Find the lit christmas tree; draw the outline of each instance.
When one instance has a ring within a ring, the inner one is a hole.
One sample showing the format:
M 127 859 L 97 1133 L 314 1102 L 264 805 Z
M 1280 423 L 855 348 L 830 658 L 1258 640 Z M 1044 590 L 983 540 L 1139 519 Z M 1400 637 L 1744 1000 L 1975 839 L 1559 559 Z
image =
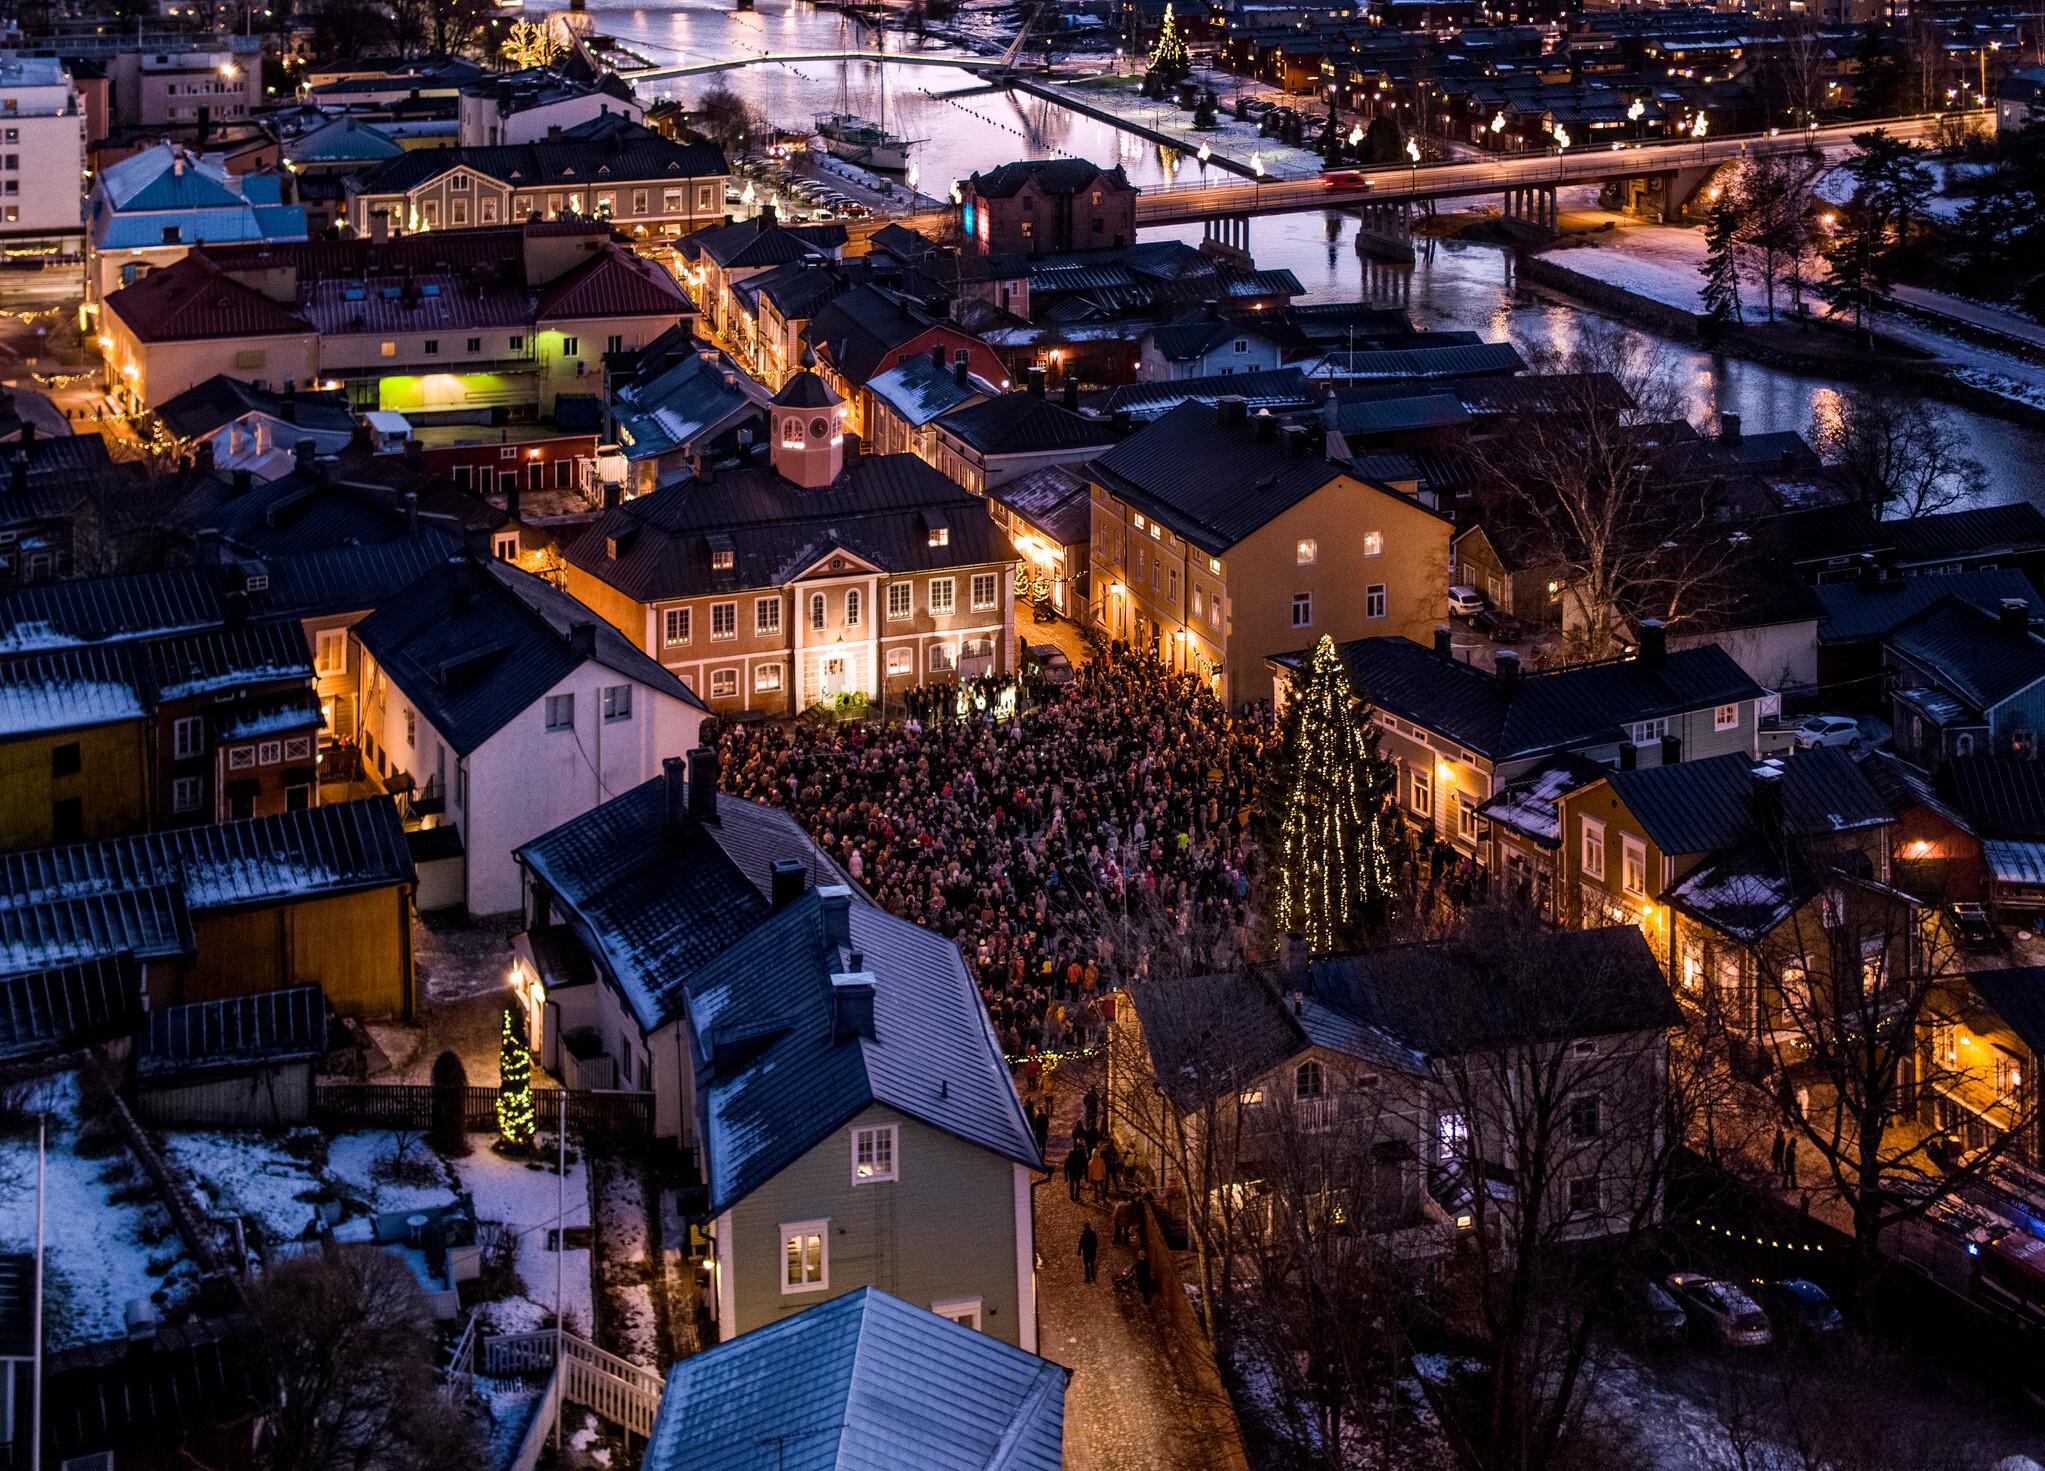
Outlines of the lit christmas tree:
M 1185 41 L 1178 28 L 1172 6 L 1168 0 L 1149 60 L 1149 69 L 1163 78 L 1176 79 L 1190 69 L 1190 55 Z
M 512 25 L 499 51 L 514 70 L 553 65 L 565 49 L 553 36 L 547 23 L 522 20 Z
M 1351 682 L 1330 638 L 1324 636 L 1314 647 L 1292 685 L 1281 722 L 1267 808 L 1278 820 L 1274 874 L 1277 921 L 1282 929 L 1302 933 L 1312 954 L 1330 954 L 1354 947 L 1392 916 L 1396 898 L 1390 849 L 1396 833 L 1396 769 L 1379 751 L 1377 731 L 1355 700 Z
M 531 1054 L 513 1008 L 505 1012 L 500 1045 L 500 1084 L 496 1110 L 501 1142 L 508 1147 L 522 1149 L 531 1145 L 535 1131 L 535 1116 L 531 1082 Z

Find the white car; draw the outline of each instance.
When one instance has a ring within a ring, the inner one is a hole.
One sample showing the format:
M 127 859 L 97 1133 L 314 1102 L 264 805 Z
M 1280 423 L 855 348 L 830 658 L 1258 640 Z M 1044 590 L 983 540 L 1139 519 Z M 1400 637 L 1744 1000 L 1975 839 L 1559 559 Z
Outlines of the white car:
M 1665 1279 L 1667 1289 L 1689 1315 L 1692 1325 L 1705 1331 L 1713 1340 L 1725 1347 L 1764 1347 L 1772 1341 L 1772 1330 L 1766 1314 L 1741 1288 L 1729 1283 L 1694 1273 L 1674 1273 Z
M 1861 734 L 1858 722 L 1852 718 L 1830 715 L 1813 715 L 1801 720 L 1795 728 L 1795 741 L 1798 747 L 1806 749 L 1821 747 L 1851 747 L 1860 744 Z
M 1484 611 L 1486 604 L 1484 596 L 1475 588 L 1463 585 L 1451 585 L 1448 590 L 1448 607 L 1451 614 L 1464 617 L 1472 617 Z

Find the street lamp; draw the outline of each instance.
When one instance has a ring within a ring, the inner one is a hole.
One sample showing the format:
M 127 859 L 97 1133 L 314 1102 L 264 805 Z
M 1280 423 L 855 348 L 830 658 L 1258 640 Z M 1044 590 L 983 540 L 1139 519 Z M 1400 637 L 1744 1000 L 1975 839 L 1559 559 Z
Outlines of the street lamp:
M 1558 124 L 1554 129 L 1552 135 L 1559 155 L 1571 145 L 1572 139 L 1566 127 Z
M 1642 121 L 1646 110 L 1644 101 L 1639 98 L 1635 98 L 1628 108 L 1627 117 L 1636 124 L 1636 142 L 1642 137 Z
M 1416 138 L 1409 137 L 1406 142 L 1406 152 L 1409 158 L 1410 169 L 1409 180 L 1409 191 L 1417 192 L 1417 168 L 1421 158 L 1421 152 Z

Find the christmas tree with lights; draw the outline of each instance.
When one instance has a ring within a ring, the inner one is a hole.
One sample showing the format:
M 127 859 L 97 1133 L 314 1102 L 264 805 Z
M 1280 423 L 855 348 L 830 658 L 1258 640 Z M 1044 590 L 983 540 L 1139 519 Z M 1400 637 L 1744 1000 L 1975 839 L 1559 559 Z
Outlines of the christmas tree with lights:
M 505 1012 L 500 1044 L 500 1084 L 496 1108 L 497 1121 L 502 1144 L 507 1148 L 524 1149 L 530 1146 L 535 1132 L 535 1115 L 531 1079 L 531 1054 L 514 1008 Z
M 1292 684 L 1283 715 L 1266 810 L 1276 818 L 1274 869 L 1276 919 L 1281 929 L 1302 933 L 1312 954 L 1323 955 L 1355 948 L 1393 916 L 1396 900 L 1391 850 L 1397 835 L 1396 768 L 1379 752 L 1377 730 L 1355 698 L 1348 672 L 1326 635 L 1314 647 Z
M 1171 4 L 1168 0 L 1149 60 L 1149 71 L 1155 76 L 1166 81 L 1176 81 L 1190 69 L 1190 55 L 1185 41 L 1179 30 Z

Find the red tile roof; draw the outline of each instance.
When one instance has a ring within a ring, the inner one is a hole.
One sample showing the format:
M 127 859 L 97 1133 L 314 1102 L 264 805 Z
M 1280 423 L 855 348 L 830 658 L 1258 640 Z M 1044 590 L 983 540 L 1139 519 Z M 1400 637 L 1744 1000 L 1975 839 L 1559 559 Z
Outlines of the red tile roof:
M 229 337 L 248 337 L 313 333 L 313 325 L 296 311 L 279 304 L 221 271 L 202 251 L 193 251 L 178 261 L 110 294 L 105 304 L 138 339 L 151 342 Z
M 660 266 L 613 245 L 541 290 L 537 319 L 576 319 L 615 316 L 677 316 L 694 311 L 693 303 L 672 274 Z

